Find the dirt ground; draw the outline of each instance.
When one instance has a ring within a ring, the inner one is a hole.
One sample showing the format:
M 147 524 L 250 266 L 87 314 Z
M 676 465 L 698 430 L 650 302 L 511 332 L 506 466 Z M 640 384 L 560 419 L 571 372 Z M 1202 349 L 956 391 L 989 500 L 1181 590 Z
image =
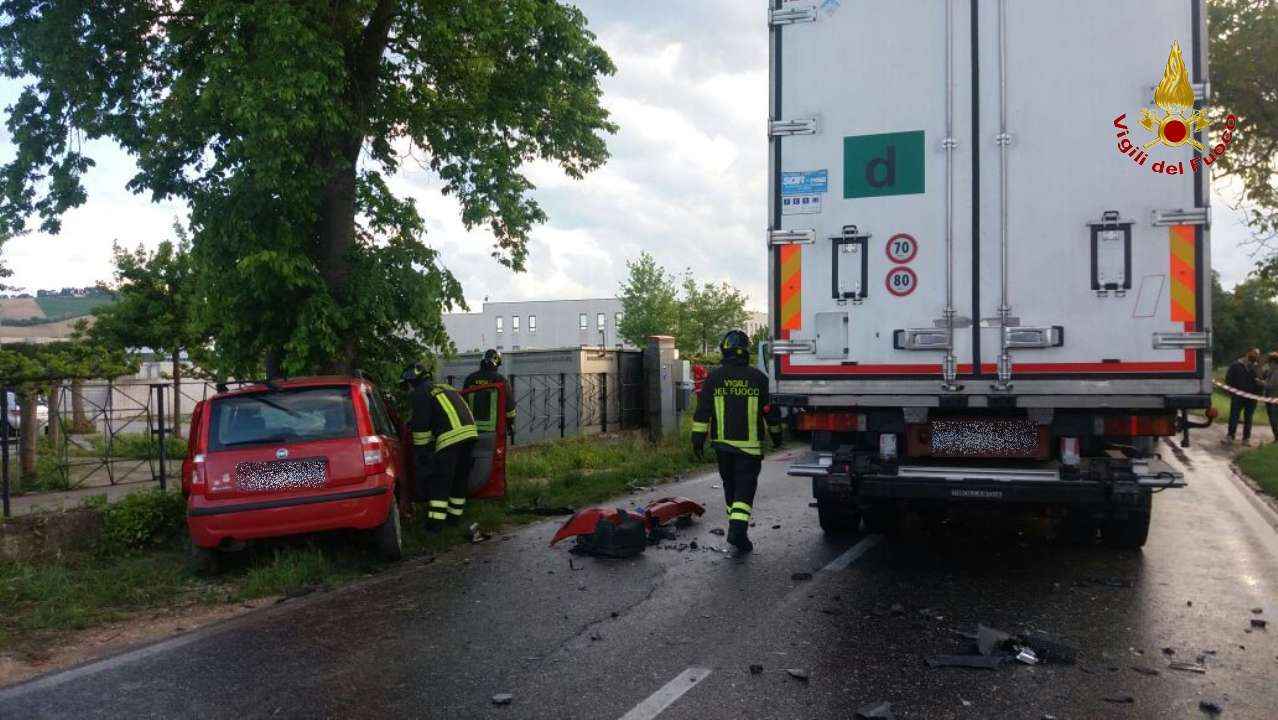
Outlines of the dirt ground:
M 142 612 L 126 619 L 66 636 L 55 646 L 39 652 L 8 653 L 0 655 L 0 687 L 11 685 L 49 672 L 70 667 L 118 653 L 130 648 L 184 633 L 209 624 L 246 613 L 257 608 L 275 603 L 278 598 L 268 597 L 239 603 L 210 605 L 193 604 L 172 608 Z
M 30 318 L 44 318 L 45 314 L 34 298 L 12 298 L 0 300 L 0 318 L 7 320 L 24 320 Z

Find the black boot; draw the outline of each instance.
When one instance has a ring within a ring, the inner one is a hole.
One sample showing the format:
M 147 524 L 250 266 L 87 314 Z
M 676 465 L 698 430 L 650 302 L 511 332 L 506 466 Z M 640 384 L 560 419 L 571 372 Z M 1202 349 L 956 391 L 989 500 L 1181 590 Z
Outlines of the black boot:
M 727 536 L 727 542 L 735 547 L 741 555 L 753 551 L 753 544 L 748 537 L 748 522 L 743 520 L 734 520 L 729 522 L 729 528 Z

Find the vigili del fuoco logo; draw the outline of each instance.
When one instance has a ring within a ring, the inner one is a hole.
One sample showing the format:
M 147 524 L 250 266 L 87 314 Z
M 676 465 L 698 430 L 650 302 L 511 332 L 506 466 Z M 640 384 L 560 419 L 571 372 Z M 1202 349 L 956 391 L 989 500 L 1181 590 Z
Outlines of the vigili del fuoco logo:
M 1152 139 L 1133 138 L 1125 122 L 1128 116 L 1124 113 L 1113 120 L 1118 140 L 1117 150 L 1138 165 L 1158 174 L 1181 175 L 1186 173 L 1183 161 L 1171 162 L 1165 159 L 1157 159 L 1149 164 L 1150 152 L 1159 146 L 1174 148 L 1189 144 L 1198 152 L 1189 162 L 1190 171 L 1197 173 L 1205 165 L 1210 165 L 1228 149 L 1237 125 L 1237 118 L 1232 114 L 1227 115 L 1218 143 L 1209 149 L 1196 139 L 1195 134 L 1211 125 L 1202 112 L 1194 107 L 1194 93 L 1178 42 L 1173 41 L 1162 80 L 1154 90 L 1154 103 L 1162 113 L 1141 107 L 1140 126 L 1151 135 Z

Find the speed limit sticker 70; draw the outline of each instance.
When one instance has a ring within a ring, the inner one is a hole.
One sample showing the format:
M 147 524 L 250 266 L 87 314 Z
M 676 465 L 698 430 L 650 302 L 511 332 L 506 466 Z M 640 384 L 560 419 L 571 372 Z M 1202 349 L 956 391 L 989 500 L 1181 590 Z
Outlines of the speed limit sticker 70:
M 907 267 L 895 267 L 889 271 L 885 280 L 886 288 L 892 295 L 903 297 L 912 293 L 916 288 L 918 280 L 914 271 Z
M 893 262 L 899 264 L 905 264 L 911 262 L 918 253 L 918 244 L 914 237 L 905 233 L 899 233 L 892 236 L 888 241 L 886 249 L 888 258 Z

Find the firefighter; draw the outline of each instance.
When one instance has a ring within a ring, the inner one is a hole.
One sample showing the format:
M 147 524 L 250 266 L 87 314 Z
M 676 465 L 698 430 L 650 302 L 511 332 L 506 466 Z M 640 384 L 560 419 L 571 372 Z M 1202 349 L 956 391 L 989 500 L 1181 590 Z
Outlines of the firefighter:
M 418 362 L 403 370 L 402 381 L 408 385 L 411 416 L 409 423 L 414 449 L 414 465 L 418 486 L 429 503 L 426 521 L 427 532 L 438 533 L 445 523 L 454 524 L 459 522 L 465 508 L 469 476 L 473 463 L 473 449 L 478 434 L 471 410 L 459 393 L 450 386 L 435 383 L 432 372 Z
M 710 373 L 702 385 L 692 426 L 693 454 L 702 459 L 707 434 L 716 453 L 729 519 L 728 542 L 743 554 L 754 549 L 748 533 L 763 453 L 763 427 L 768 429 L 774 448 L 781 444 L 781 427 L 777 411 L 769 404 L 768 376 L 748 365 L 750 340 L 741 330 L 731 330 L 723 336 L 719 346 L 723 364 Z
M 467 376 L 463 385 L 463 389 L 479 386 L 503 385 L 506 389 L 505 408 L 505 423 L 506 433 L 513 444 L 516 413 L 513 395 L 511 388 L 504 375 L 498 371 L 502 363 L 502 357 L 499 351 L 492 349 L 484 351 L 479 370 Z M 479 432 L 495 433 L 497 422 L 499 393 L 494 389 L 477 391 L 468 395 L 468 399 Z

